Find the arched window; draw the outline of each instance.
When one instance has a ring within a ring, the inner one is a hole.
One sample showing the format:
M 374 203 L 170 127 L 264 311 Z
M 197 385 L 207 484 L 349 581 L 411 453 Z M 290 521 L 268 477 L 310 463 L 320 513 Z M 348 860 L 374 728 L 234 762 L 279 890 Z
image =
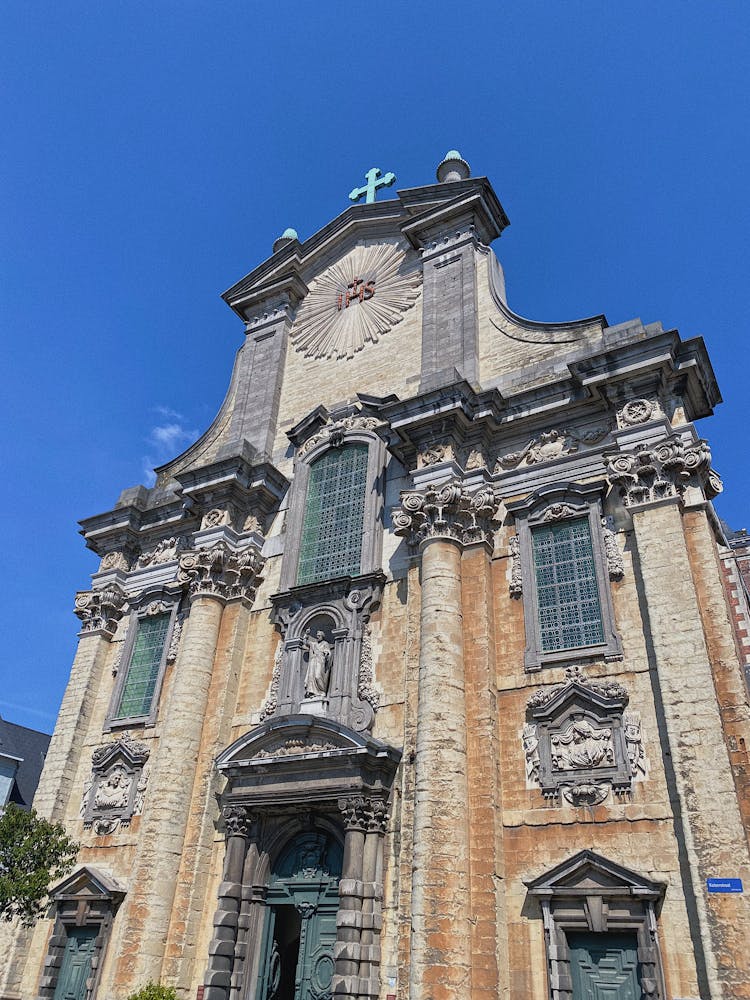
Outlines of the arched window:
M 305 503 L 297 578 L 298 585 L 360 573 L 368 463 L 368 447 L 364 444 L 354 443 L 327 451 L 310 465 Z

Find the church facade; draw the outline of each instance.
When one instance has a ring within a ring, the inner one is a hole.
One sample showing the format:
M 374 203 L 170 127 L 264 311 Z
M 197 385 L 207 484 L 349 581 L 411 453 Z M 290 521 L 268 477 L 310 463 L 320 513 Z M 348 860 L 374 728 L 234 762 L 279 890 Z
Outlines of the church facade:
M 246 329 L 226 398 L 212 426 L 191 448 L 158 470 L 154 487 L 126 489 L 112 510 L 81 522 L 86 543 L 102 559 L 89 588 L 75 597 L 81 639 L 35 801 L 38 812 L 64 824 L 81 844 L 77 867 L 51 891 L 50 915 L 31 930 L 6 929 L 0 996 L 6 1000 L 123 1000 L 151 979 L 175 987 L 181 1000 L 491 1000 L 688 1000 L 749 998 L 750 795 L 747 600 L 737 548 L 730 545 L 710 502 L 722 486 L 693 421 L 710 415 L 720 396 L 704 342 L 638 320 L 610 327 L 603 316 L 552 324 L 523 319 L 508 307 L 501 266 L 489 246 L 509 223 L 494 190 L 453 151 L 438 167 L 438 182 L 377 201 L 374 191 L 395 178 L 370 171 L 364 197 L 303 243 L 288 230 L 268 258 L 223 295 Z

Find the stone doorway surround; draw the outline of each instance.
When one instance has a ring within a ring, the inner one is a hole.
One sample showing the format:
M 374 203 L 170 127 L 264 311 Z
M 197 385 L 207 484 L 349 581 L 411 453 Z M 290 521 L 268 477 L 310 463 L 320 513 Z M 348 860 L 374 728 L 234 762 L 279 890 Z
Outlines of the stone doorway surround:
M 126 892 L 113 878 L 90 866 L 84 866 L 77 870 L 49 891 L 55 919 L 49 942 L 38 993 L 37 1000 L 52 1000 L 55 993 L 69 932 L 76 928 L 91 928 L 97 931 L 85 996 L 86 1000 L 95 1000 L 102 962 L 110 935 L 114 915 Z
M 343 842 L 343 863 L 334 951 L 335 967 L 331 991 L 334 996 L 372 998 L 378 996 L 382 891 L 383 843 L 387 822 L 389 796 L 402 752 L 380 741 L 325 718 L 302 715 L 274 717 L 238 739 L 217 757 L 218 770 L 228 781 L 220 800 L 227 844 L 205 980 L 204 1000 L 256 1000 L 263 931 L 267 919 L 268 891 L 275 863 L 292 838 L 303 832 L 318 831 Z
M 666 996 L 657 933 L 657 910 L 663 898 L 666 886 L 605 858 L 589 850 L 584 850 L 539 876 L 525 883 L 530 896 L 539 901 L 543 917 L 548 964 L 550 1000 L 574 1000 L 568 934 L 572 932 L 613 933 L 636 932 L 643 1000 L 665 1000 Z

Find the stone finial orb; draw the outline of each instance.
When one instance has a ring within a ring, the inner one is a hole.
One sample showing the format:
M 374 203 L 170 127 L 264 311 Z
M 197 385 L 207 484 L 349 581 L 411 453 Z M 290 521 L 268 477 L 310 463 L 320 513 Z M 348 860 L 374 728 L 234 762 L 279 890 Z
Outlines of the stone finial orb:
M 470 166 L 461 156 L 457 150 L 449 150 L 446 154 L 442 162 L 438 165 L 436 175 L 438 181 L 442 183 L 451 182 L 467 179 L 470 175 Z
M 292 228 L 286 228 L 281 236 L 275 240 L 272 247 L 273 253 L 275 253 L 289 243 L 298 239 L 298 233 Z

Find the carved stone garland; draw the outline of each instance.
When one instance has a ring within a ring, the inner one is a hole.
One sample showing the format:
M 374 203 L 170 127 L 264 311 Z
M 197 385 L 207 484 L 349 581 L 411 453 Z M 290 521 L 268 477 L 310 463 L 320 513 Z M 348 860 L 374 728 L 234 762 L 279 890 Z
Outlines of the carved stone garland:
M 353 415 L 336 420 L 329 420 L 323 427 L 304 442 L 297 451 L 298 457 L 303 457 L 321 442 L 327 442 L 333 447 L 339 447 L 344 443 L 346 431 L 357 430 L 373 431 L 383 426 L 383 422 L 373 417 Z
M 723 488 L 720 478 L 711 468 L 711 453 L 705 441 L 686 445 L 678 435 L 673 434 L 654 445 L 644 445 L 632 452 L 612 452 L 604 454 L 608 481 L 618 488 L 626 507 L 632 507 L 674 497 L 681 497 L 691 476 L 696 476 L 703 486 L 709 499 L 717 495 Z
M 627 690 L 616 681 L 607 680 L 596 682 L 587 679 L 579 667 L 566 670 L 567 683 L 539 690 L 529 698 L 527 705 L 531 718 L 523 727 L 521 738 L 524 751 L 527 787 L 540 787 L 546 799 L 555 800 L 560 793 L 571 805 L 597 805 L 604 801 L 612 789 L 619 796 L 629 794 L 633 781 L 643 779 L 648 771 L 643 743 L 639 713 L 623 711 L 628 700 Z
M 408 544 L 414 547 L 431 538 L 444 538 L 456 540 L 464 546 L 483 542 L 492 545 L 494 527 L 498 519 L 498 501 L 491 486 L 484 486 L 471 494 L 460 481 L 453 481 L 439 486 L 429 486 L 422 490 L 409 490 L 401 493 L 401 506 L 392 511 L 394 533 L 406 537 Z
M 121 826 L 128 826 L 132 817 L 142 812 L 148 776 L 148 760 L 150 753 L 145 744 L 125 733 L 116 740 L 102 745 L 92 752 L 92 773 L 85 785 L 80 808 L 80 814 L 86 828 L 92 828 L 97 835 L 108 835 L 113 833 Z
M 257 548 L 251 546 L 240 551 L 234 551 L 223 541 L 211 548 L 191 550 L 182 554 L 179 561 L 178 581 L 187 584 L 191 598 L 210 596 L 226 601 L 242 598 L 252 602 L 255 595 L 263 560 Z

